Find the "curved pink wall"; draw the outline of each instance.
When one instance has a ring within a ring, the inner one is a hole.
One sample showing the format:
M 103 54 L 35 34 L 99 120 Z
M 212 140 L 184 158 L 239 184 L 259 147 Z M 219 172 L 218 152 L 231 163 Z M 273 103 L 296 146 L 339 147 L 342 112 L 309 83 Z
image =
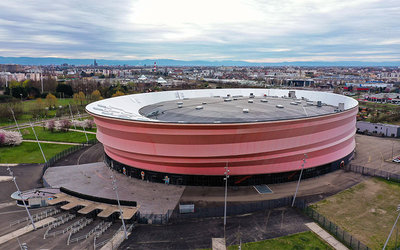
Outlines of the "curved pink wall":
M 344 112 L 318 117 L 304 119 L 268 122 L 231 124 L 183 124 L 161 123 L 130 121 L 104 117 L 92 114 L 97 125 L 97 138 L 104 146 L 106 153 L 112 158 L 117 161 L 137 168 L 160 172 L 196 175 L 223 175 L 226 162 L 229 162 L 230 171 L 231 175 L 245 175 L 284 172 L 300 169 L 304 152 L 309 156 L 304 168 L 310 168 L 333 162 L 350 154 L 355 149 L 355 139 L 357 106 Z

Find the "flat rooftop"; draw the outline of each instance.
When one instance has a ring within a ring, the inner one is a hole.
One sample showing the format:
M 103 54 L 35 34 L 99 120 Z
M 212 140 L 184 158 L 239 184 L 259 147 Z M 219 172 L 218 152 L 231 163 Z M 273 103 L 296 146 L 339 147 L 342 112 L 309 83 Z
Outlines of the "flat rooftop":
M 145 106 L 139 109 L 139 113 L 143 116 L 152 119 L 164 122 L 185 123 L 240 123 L 270 121 L 297 119 L 325 115 L 334 113 L 337 107 L 323 103 L 319 106 L 314 102 L 298 99 L 279 97 L 273 97 L 269 96 L 265 97 L 256 96 L 252 98 L 248 96 L 234 96 L 226 97 L 217 96 L 213 97 L 189 98 L 161 102 Z

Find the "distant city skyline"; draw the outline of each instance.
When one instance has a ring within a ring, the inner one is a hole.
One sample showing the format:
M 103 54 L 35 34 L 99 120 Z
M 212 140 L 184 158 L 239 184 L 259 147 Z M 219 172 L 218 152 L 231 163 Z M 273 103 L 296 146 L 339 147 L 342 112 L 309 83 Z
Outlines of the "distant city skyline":
M 249 63 L 320 62 L 379 62 L 394 63 L 400 60 L 400 2 L 395 0 L 380 1 L 376 0 L 357 0 L 349 1 L 329 0 L 325 1 L 309 0 L 275 0 L 271 1 L 255 0 L 182 1 L 176 0 L 128 0 L 108 1 L 98 0 L 57 2 L 45 0 L 32 1 L 14 0 L 1 0 L 0 5 L 0 57 L 42 57 L 107 60 L 118 60 L 169 59 L 189 61 L 243 61 Z

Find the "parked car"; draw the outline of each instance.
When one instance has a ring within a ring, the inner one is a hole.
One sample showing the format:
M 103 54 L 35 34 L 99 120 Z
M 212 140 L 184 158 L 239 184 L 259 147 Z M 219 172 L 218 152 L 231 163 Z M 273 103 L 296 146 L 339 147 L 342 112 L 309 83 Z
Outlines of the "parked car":
M 396 157 L 398 158 L 395 158 L 391 161 L 398 163 L 400 163 L 400 157 Z

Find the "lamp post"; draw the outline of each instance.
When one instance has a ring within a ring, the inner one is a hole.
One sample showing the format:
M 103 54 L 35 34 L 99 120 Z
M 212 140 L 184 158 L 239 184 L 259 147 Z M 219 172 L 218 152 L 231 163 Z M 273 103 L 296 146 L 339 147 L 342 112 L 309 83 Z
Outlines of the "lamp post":
M 124 231 L 124 238 L 127 239 L 128 239 L 127 232 L 123 216 L 122 209 L 121 209 L 119 197 L 117 189 L 118 189 L 115 176 L 113 170 L 110 171 L 112 171 L 112 175 L 111 175 L 113 190 L 115 191 L 117 199 L 118 206 L 122 222 Z M 112 169 L 114 169 L 113 165 L 113 161 L 111 161 Z
M 26 204 L 24 198 L 23 200 L 22 194 L 17 184 L 15 176 L 13 174 L 12 169 L 11 171 L 10 167 L 7 167 L 7 169 L 9 172 L 15 185 L 17 189 L 18 194 L 20 197 L 22 201 L 26 211 L 30 220 L 34 230 L 36 230 L 36 228 L 32 217 Z
M 399 213 L 392 228 L 386 241 L 382 249 L 384 250 L 386 247 L 392 234 L 400 216 L 400 203 L 397 207 L 397 210 L 395 211 L 399 212 Z
M 296 189 L 293 199 L 292 204 L 292 208 L 294 205 L 295 201 L 299 187 L 302 175 L 304 168 L 305 162 L 306 164 L 307 154 L 304 154 L 303 162 L 301 166 L 302 167 L 301 169 L 299 178 Z
M 227 204 L 227 190 L 229 174 L 230 170 L 229 171 L 228 163 L 226 163 L 224 175 L 226 176 L 224 177 L 225 183 L 225 190 L 224 207 L 224 239 L 226 239 L 226 220 Z

